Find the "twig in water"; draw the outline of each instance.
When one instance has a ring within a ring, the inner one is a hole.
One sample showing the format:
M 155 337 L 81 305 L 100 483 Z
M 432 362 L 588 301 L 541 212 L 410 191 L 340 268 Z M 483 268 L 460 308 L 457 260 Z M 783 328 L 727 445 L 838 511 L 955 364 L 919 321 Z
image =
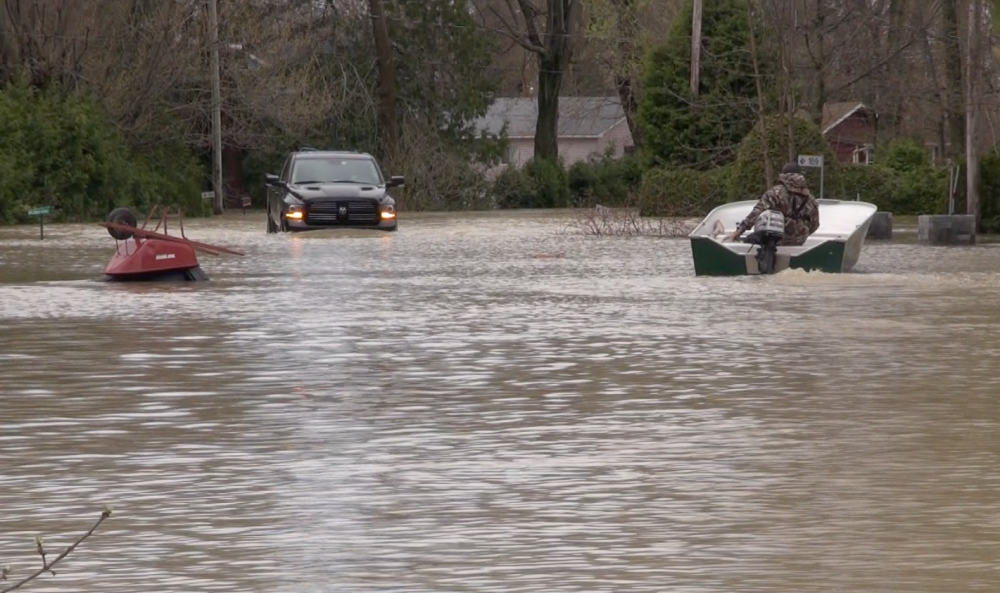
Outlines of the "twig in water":
M 566 225 L 582 234 L 598 236 L 639 236 L 684 237 L 697 225 L 697 221 L 681 218 L 645 218 L 640 216 L 638 208 L 610 208 L 600 205 L 590 209 L 582 209 L 575 212 L 573 219 Z
M 47 571 L 53 575 L 57 574 L 51 568 L 63 559 L 76 548 L 79 544 L 92 535 L 101 524 L 105 520 L 111 516 L 112 510 L 106 506 L 98 520 L 91 528 L 50 563 L 45 560 L 46 554 L 42 546 L 42 537 L 36 537 L 36 542 L 37 550 L 42 557 L 43 565 L 42 567 L 27 577 L 15 583 L 8 588 L 0 589 L 0 593 L 7 593 L 19 588 L 38 577 Z M 7 580 L 11 570 L 10 566 L 5 566 L 0 573 L 0 580 Z

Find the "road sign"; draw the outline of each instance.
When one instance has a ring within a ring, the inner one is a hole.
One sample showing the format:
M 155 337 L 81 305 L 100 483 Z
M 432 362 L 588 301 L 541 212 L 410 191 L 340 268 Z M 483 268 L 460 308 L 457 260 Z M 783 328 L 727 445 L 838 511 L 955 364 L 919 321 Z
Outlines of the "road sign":
M 798 155 L 798 164 L 802 167 L 807 167 L 820 168 L 820 199 L 823 199 L 824 195 L 824 184 L 825 170 L 823 156 L 821 155 Z
M 50 206 L 38 206 L 28 210 L 28 215 L 32 217 L 37 216 L 39 220 L 40 236 L 40 240 L 44 240 L 44 216 L 51 213 L 52 207 Z
M 822 155 L 798 155 L 798 164 L 803 167 L 823 167 L 824 164 Z
M 201 192 L 201 197 L 205 200 L 209 200 L 214 199 L 215 195 L 215 191 L 207 191 L 205 192 Z

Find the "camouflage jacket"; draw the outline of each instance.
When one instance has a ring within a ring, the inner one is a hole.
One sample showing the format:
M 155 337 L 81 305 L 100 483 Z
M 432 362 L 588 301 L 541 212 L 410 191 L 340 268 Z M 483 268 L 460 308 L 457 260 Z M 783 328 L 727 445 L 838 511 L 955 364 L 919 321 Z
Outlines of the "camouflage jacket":
M 818 204 L 808 188 L 804 176 L 797 173 L 779 174 L 779 182 L 764 193 L 749 215 L 737 227 L 741 233 L 753 227 L 760 214 L 766 210 L 776 210 L 781 212 L 785 219 L 785 237 L 781 244 L 802 244 L 809 235 L 816 231 L 819 225 L 819 215 Z

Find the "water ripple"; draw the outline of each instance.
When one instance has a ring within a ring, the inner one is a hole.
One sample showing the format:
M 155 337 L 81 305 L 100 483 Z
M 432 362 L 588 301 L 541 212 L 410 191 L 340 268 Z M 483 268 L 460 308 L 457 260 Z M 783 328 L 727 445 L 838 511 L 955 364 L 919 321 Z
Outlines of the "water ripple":
M 0 239 L 0 389 L 4 409 L 0 448 L 0 561 L 14 565 L 16 578 L 39 565 L 32 538 L 42 533 L 51 554 L 84 531 L 108 503 L 115 514 L 56 571 L 31 585 L 34 591 L 156 592 L 167 591 L 617 592 L 842 591 L 983 591 L 995 589 L 1000 409 L 996 406 L 1000 282 L 990 247 L 951 250 L 897 243 L 869 245 L 855 275 L 788 273 L 769 278 L 696 278 L 693 273 L 684 240 L 591 238 L 561 232 L 561 214 L 510 213 L 414 217 L 395 234 L 320 232 L 306 236 L 265 236 L 261 215 L 190 222 L 189 237 L 244 249 L 249 256 L 204 259 L 213 282 L 197 286 L 115 285 L 93 282 L 113 245 L 100 227 L 56 225 L 42 243 L 24 229 L 4 230 Z

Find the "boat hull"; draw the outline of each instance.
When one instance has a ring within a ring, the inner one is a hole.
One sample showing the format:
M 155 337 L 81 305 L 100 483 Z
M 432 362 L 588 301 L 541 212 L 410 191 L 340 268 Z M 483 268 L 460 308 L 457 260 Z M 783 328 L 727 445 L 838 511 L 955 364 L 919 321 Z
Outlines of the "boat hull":
M 865 239 L 872 217 L 877 210 L 875 206 L 867 203 L 832 200 L 819 200 L 821 226 L 802 246 L 779 246 L 776 253 L 774 272 L 779 272 L 786 269 L 797 269 L 830 273 L 846 273 L 851 271 L 859 261 Z M 696 276 L 730 276 L 759 274 L 756 257 L 759 246 L 738 242 L 725 242 L 725 236 L 750 210 L 756 202 L 747 201 L 719 206 L 689 235 Z M 824 218 L 827 222 L 824 229 Z
M 722 276 L 755 275 L 759 274 L 756 257 L 757 247 L 748 245 L 743 253 L 734 252 L 711 238 L 690 238 L 696 276 Z M 848 272 L 858 260 L 850 261 L 845 255 L 848 250 L 846 241 L 826 241 L 821 245 L 800 255 L 792 256 L 786 253 L 777 253 L 775 260 L 775 273 L 789 268 L 832 273 Z

